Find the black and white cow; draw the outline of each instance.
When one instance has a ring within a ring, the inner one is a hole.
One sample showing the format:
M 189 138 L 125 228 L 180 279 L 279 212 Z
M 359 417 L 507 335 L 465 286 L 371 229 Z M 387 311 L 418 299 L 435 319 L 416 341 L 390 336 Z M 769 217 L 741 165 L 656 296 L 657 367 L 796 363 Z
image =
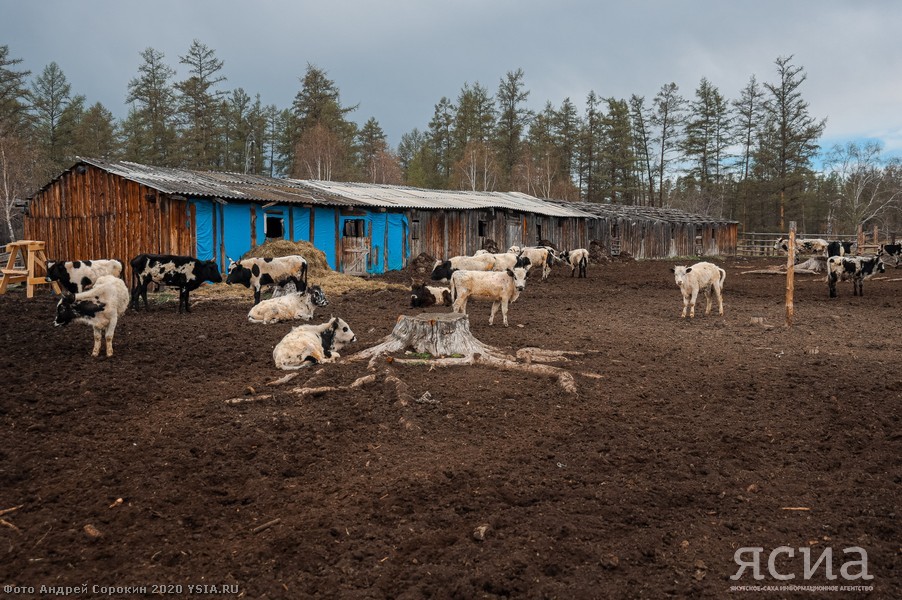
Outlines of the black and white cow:
M 129 292 L 121 277 L 105 275 L 98 278 L 91 289 L 75 294 L 65 292 L 57 305 L 57 313 L 53 326 L 64 326 L 71 322 L 81 322 L 92 326 L 94 338 L 92 356 L 99 356 L 102 338 L 106 338 L 106 356 L 111 357 L 113 353 L 113 339 L 118 319 L 127 309 L 129 302 Z
M 853 254 L 854 249 L 857 245 L 857 242 L 847 241 L 830 241 L 827 246 L 827 254 L 828 258 L 834 256 L 842 256 L 850 254 Z
M 265 284 L 280 287 L 292 282 L 299 294 L 305 292 L 307 287 L 307 275 L 308 267 L 306 259 L 299 255 L 270 258 L 249 258 L 230 262 L 226 283 L 230 285 L 237 283 L 254 290 L 254 305 L 259 304 L 261 297 L 261 289 Z
M 451 306 L 452 302 L 451 293 L 449 288 L 433 286 L 428 286 L 424 284 L 413 284 L 411 287 L 411 307 L 416 308 L 424 308 L 437 305 Z
M 807 239 L 799 238 L 795 238 L 796 253 L 803 254 L 812 254 L 823 253 L 827 251 L 828 243 L 826 240 L 818 238 Z M 774 243 L 774 249 L 783 251 L 788 253 L 789 247 L 789 239 L 781 237 Z
M 57 282 L 67 291 L 74 294 L 84 291 L 94 285 L 98 278 L 107 275 L 118 277 L 122 276 L 123 265 L 119 260 L 99 260 L 69 261 L 48 261 L 46 280 L 50 282 Z
M 887 262 L 893 261 L 892 262 L 897 269 L 899 266 L 900 260 L 902 260 L 902 244 L 889 244 L 887 245 L 882 245 L 878 251 L 878 255 Z
M 320 325 L 303 325 L 295 327 L 276 345 L 273 351 L 273 356 L 276 367 L 285 370 L 296 370 L 308 367 L 312 364 L 333 362 L 340 357 L 338 351 L 348 344 L 358 341 L 356 336 L 345 321 L 333 316 L 329 321 Z
M 459 270 L 472 271 L 492 271 L 494 267 L 496 258 L 494 254 L 488 253 L 483 253 L 473 256 L 456 256 L 444 261 L 436 261 L 430 278 L 435 281 L 449 280 L 454 272 Z
M 827 275 L 830 299 L 837 297 L 836 284 L 837 280 L 853 280 L 853 296 L 863 296 L 862 280 L 871 278 L 877 273 L 885 273 L 885 265 L 879 256 L 865 256 L 845 257 L 835 256 L 829 258 L 827 262 Z
M 179 314 L 183 309 L 190 313 L 189 293 L 199 287 L 206 281 L 217 283 L 222 282 L 222 277 L 214 260 L 202 260 L 189 256 L 154 254 L 140 254 L 130 261 L 132 272 L 131 305 L 134 310 L 139 310 L 139 298 L 143 298 L 146 310 L 148 308 L 147 295 L 147 287 L 151 283 L 179 288 Z

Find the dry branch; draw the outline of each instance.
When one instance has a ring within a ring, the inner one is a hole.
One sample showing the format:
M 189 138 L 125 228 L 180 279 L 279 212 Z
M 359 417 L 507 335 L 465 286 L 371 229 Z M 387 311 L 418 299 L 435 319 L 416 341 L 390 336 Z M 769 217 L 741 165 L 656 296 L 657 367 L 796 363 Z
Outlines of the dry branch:
M 281 522 L 281 518 L 277 518 L 270 521 L 252 529 L 252 533 L 256 534 L 266 530 L 275 525 Z
M 23 507 L 25 505 L 23 504 L 24 505 L 20 505 L 13 507 L 9 508 L 0 510 L 0 516 L 2 516 L 15 511 Z
M 238 404 L 242 403 L 258 401 L 263 400 L 268 400 L 274 398 L 274 394 L 261 394 L 261 395 L 241 397 L 236 397 L 224 400 L 225 404 Z
M 290 373 L 280 378 L 270 382 L 266 385 L 273 386 L 282 385 L 292 380 L 297 377 L 299 373 L 295 372 L 294 373 Z

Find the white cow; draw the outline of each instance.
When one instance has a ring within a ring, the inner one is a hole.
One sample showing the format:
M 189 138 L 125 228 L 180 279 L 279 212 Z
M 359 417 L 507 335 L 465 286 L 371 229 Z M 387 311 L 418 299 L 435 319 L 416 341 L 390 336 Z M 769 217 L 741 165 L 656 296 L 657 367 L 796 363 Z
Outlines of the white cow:
M 493 302 L 489 321 L 489 325 L 493 325 L 493 321 L 499 307 L 501 307 L 504 327 L 508 326 L 507 312 L 509 303 L 516 301 L 521 291 L 525 288 L 527 272 L 525 268 L 519 267 L 514 269 L 509 269 L 503 272 L 455 271 L 451 278 L 451 296 L 454 301 L 452 309 L 457 313 L 466 313 L 466 307 L 468 299 L 489 300 Z
M 704 289 L 706 300 L 706 315 L 711 313 L 712 303 L 710 295 L 712 287 L 717 298 L 719 306 L 719 314 L 723 316 L 722 290 L 726 275 L 725 270 L 707 262 L 700 262 L 688 267 L 676 266 L 671 269 L 675 276 L 675 281 L 682 293 L 684 306 L 681 317 L 685 318 L 689 308 L 689 317 L 694 318 L 696 300 L 700 289 Z
M 64 326 L 71 322 L 81 322 L 92 326 L 94 336 L 93 357 L 99 356 L 102 337 L 106 336 L 106 356 L 111 357 L 113 353 L 113 338 L 118 319 L 127 309 L 130 299 L 130 293 L 123 280 L 116 276 L 106 275 L 98 278 L 91 289 L 74 295 L 65 293 L 57 306 L 57 314 L 54 322 L 54 326 Z
M 315 308 L 327 306 L 328 302 L 320 286 L 315 285 L 307 288 L 307 292 L 296 292 L 277 297 L 264 300 L 252 307 L 248 314 L 248 320 L 253 323 L 261 323 L 266 324 L 299 319 L 308 320 L 312 319 Z
M 273 355 L 276 367 L 285 370 L 298 370 L 309 366 L 313 363 L 322 363 L 333 362 L 341 356 L 336 351 L 357 340 L 356 336 L 345 321 L 334 316 L 326 323 L 319 325 L 302 325 L 293 328 L 274 348 Z

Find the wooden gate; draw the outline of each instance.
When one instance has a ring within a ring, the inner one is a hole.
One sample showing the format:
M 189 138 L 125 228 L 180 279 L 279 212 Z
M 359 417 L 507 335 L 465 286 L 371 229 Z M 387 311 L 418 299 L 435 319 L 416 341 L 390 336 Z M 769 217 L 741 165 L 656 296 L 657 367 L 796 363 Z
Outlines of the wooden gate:
M 350 275 L 367 275 L 367 259 L 370 251 L 371 239 L 367 237 L 342 237 L 343 266 L 343 272 Z

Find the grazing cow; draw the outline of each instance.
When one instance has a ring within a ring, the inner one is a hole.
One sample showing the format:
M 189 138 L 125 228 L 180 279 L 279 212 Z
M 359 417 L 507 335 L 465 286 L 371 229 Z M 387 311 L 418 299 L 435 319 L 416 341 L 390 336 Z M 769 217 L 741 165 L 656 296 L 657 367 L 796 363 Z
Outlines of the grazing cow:
M 902 258 L 902 244 L 881 245 L 877 255 L 887 262 L 893 261 L 892 262 L 897 269 Z
M 106 357 L 113 356 L 113 338 L 118 319 L 127 309 L 129 302 L 129 291 L 122 278 L 111 275 L 105 275 L 98 278 L 91 289 L 75 294 L 66 292 L 58 303 L 54 326 L 64 326 L 71 322 L 81 322 L 92 326 L 94 338 L 92 357 L 99 356 L 102 337 L 106 337 Z
M 437 305 L 451 306 L 452 302 L 450 290 L 449 288 L 430 286 L 423 284 L 413 284 L 411 288 L 411 307 L 416 308 L 424 308 Z
M 305 292 L 307 285 L 307 273 L 308 267 L 306 259 L 299 255 L 290 255 L 285 257 L 267 258 L 250 258 L 237 261 L 230 261 L 226 283 L 230 285 L 236 282 L 254 290 L 254 305 L 259 304 L 262 285 L 282 286 L 293 282 L 298 292 Z
M 863 280 L 871 278 L 877 273 L 885 273 L 885 266 L 880 256 L 865 256 L 845 257 L 835 256 L 829 258 L 827 262 L 827 278 L 830 298 L 837 298 L 836 285 L 837 280 L 853 280 L 853 296 L 863 296 Z
M 509 251 L 517 254 L 522 258 L 528 258 L 530 266 L 536 266 L 541 265 L 542 269 L 542 275 L 541 279 L 545 282 L 550 274 L 552 265 L 554 260 L 553 255 L 553 251 L 546 247 L 541 246 L 527 247 L 511 246 Z
M 147 287 L 151 283 L 179 288 L 179 314 L 183 309 L 190 313 L 189 292 L 198 289 L 205 281 L 218 283 L 223 280 L 215 261 L 209 260 L 203 261 L 190 256 L 142 254 L 130 260 L 132 272 L 131 306 L 134 310 L 139 310 L 139 298 L 143 298 L 145 309 L 148 309 L 147 294 Z
M 806 239 L 796 238 L 795 243 L 797 253 L 811 254 L 820 253 L 824 253 L 827 251 L 828 241 L 818 238 Z M 774 246 L 774 250 L 781 250 L 788 253 L 789 247 L 789 239 L 781 237 L 777 241 Z
M 579 271 L 579 277 L 583 278 L 587 277 L 587 268 L 589 256 L 588 250 L 581 248 L 573 250 L 562 252 L 561 258 L 571 267 L 571 277 L 573 277 L 578 268 Z
M 106 275 L 122 277 L 123 264 L 117 260 L 85 260 L 83 261 L 48 261 L 46 280 L 50 282 L 57 281 L 66 290 L 71 293 L 78 293 L 90 288 L 99 277 Z
M 326 323 L 319 325 L 302 325 L 293 328 L 274 348 L 273 355 L 276 367 L 285 370 L 295 370 L 307 367 L 314 363 L 334 362 L 340 356 L 337 351 L 349 343 L 356 342 L 357 338 L 346 322 L 339 318 L 333 317 Z
M 296 292 L 262 301 L 251 308 L 248 315 L 248 320 L 253 323 L 261 323 L 266 324 L 299 319 L 308 320 L 312 319 L 315 307 L 323 307 L 328 305 L 328 300 L 319 285 L 308 286 L 306 292 Z
M 525 289 L 527 270 L 521 267 L 501 272 L 455 271 L 451 276 L 451 294 L 454 301 L 453 306 L 453 312 L 460 313 L 466 313 L 466 307 L 468 299 L 489 300 L 493 302 L 489 321 L 489 325 L 493 325 L 493 321 L 499 307 L 501 307 L 504 327 L 508 327 L 508 304 L 517 300 L 521 291 Z
M 474 256 L 457 256 L 445 261 L 437 261 L 431 275 L 431 279 L 435 281 L 446 280 L 450 280 L 452 273 L 458 270 L 473 271 L 491 271 L 495 263 L 495 255 L 490 253 L 487 253 Z
M 671 268 L 675 276 L 675 281 L 682 293 L 684 306 L 681 317 L 685 318 L 689 308 L 689 317 L 694 318 L 696 300 L 700 289 L 704 289 L 706 300 L 706 315 L 710 314 L 712 306 L 711 295 L 712 288 L 717 298 L 719 306 L 719 314 L 723 316 L 722 290 L 726 275 L 725 270 L 711 263 L 705 262 L 700 262 L 689 267 L 679 266 Z
M 828 258 L 834 256 L 843 256 L 849 254 L 853 254 L 854 250 L 857 245 L 857 242 L 847 241 L 832 241 L 828 243 L 826 252 Z

